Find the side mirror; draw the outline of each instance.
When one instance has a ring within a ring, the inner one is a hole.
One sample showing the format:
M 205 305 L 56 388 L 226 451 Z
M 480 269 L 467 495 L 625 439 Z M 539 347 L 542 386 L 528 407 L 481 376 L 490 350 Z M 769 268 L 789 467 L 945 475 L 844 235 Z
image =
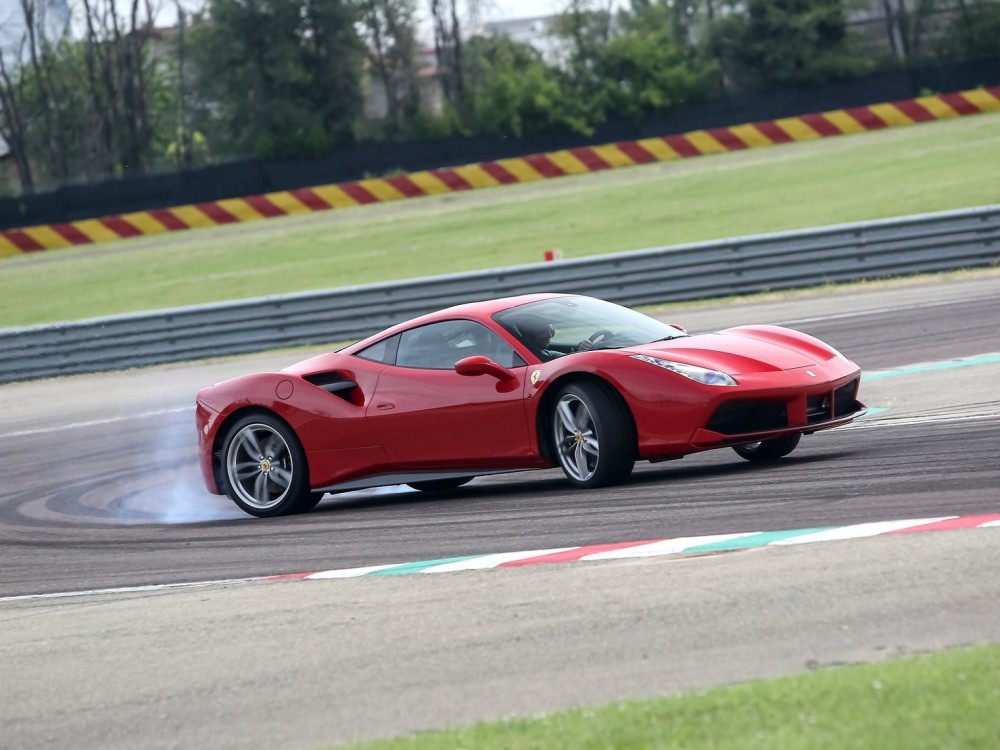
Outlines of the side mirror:
M 681 332 L 682 333 L 686 334 L 688 333 L 686 329 L 682 326 L 678 324 L 669 324 L 670 326 L 671 327 Z
M 455 370 L 459 375 L 472 376 L 489 375 L 502 382 L 517 380 L 512 372 L 487 357 L 480 355 L 460 359 L 455 365 Z

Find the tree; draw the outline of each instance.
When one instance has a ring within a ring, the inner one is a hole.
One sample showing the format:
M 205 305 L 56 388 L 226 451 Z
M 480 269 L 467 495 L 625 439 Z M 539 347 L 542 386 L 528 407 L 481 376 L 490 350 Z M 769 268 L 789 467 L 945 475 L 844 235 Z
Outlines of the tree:
M 163 145 L 164 154 L 175 160 L 177 168 L 190 169 L 195 165 L 197 152 L 195 144 L 200 137 L 203 142 L 203 137 L 196 133 L 192 123 L 194 105 L 191 99 L 190 88 L 191 74 L 189 70 L 188 51 L 188 32 L 189 18 L 187 13 L 177 1 L 176 6 L 178 18 L 176 44 L 175 43 L 176 63 L 173 67 L 176 93 L 176 125 L 173 130 L 173 138 Z
M 156 102 L 163 101 L 167 84 L 160 64 L 152 53 L 153 29 L 151 7 L 143 0 L 80 0 L 82 38 L 77 40 L 53 34 L 46 13 L 48 0 L 19 0 L 23 32 L 14 52 L 0 60 L 0 127 L 13 145 L 25 193 L 45 184 L 90 180 L 146 171 L 156 158 L 156 130 L 161 124 Z
M 367 45 L 367 56 L 373 75 L 379 82 L 385 94 L 387 112 L 386 119 L 393 134 L 404 134 L 408 132 L 419 109 L 420 97 L 415 68 L 416 42 L 415 0 L 361 0 L 361 21 Z
M 600 50 L 595 70 L 604 83 L 600 98 L 604 113 L 638 119 L 652 113 L 668 111 L 686 103 L 704 100 L 717 91 L 718 71 L 715 64 L 702 58 L 695 49 L 678 44 L 674 39 L 675 31 L 669 27 L 654 28 L 644 31 L 634 30 L 613 38 Z
M 99 170 L 112 174 L 123 170 L 139 174 L 146 171 L 153 140 L 153 126 L 150 109 L 154 61 L 148 50 L 154 24 L 154 12 L 148 2 L 133 0 L 121 6 L 128 14 L 122 14 L 114 0 L 82 0 L 85 28 L 84 47 L 86 90 L 90 98 L 90 111 L 99 126 Z M 44 88 L 45 77 L 38 79 Z
M 855 52 L 847 31 L 845 14 L 841 0 L 747 0 L 747 14 L 732 14 L 714 21 L 710 26 L 708 48 L 718 58 L 734 84 L 745 88 L 760 89 L 778 86 L 820 84 L 857 75 L 864 69 L 865 63 Z
M 215 140 L 214 150 L 232 155 L 253 155 L 265 159 L 304 158 L 325 154 L 339 144 L 352 141 L 361 110 L 361 66 L 364 52 L 356 27 L 358 7 L 346 0 L 208 0 L 209 20 L 190 33 L 191 55 L 198 67 L 199 99 L 213 104 L 204 127 Z
M 1000 56 L 1000 4 L 991 0 L 963 0 L 960 4 L 960 11 L 954 23 L 950 25 L 939 42 L 936 51 L 939 57 L 950 60 L 970 60 L 996 58 Z
M 608 43 L 611 35 L 611 0 L 570 0 L 564 12 L 556 16 L 552 23 L 551 32 L 563 42 L 562 59 L 559 65 L 562 71 L 563 87 L 585 110 L 584 118 L 590 125 L 598 123 L 604 118 L 599 99 L 603 86 L 603 82 L 596 68 L 601 49 Z
M 439 77 L 445 99 L 462 120 L 466 114 L 467 108 L 464 85 L 463 50 L 461 23 L 459 19 L 458 0 L 430 0 L 430 9 L 434 35 L 435 51 L 438 65 Z
M 660 33 L 668 32 L 673 43 L 683 46 L 689 44 L 693 25 L 700 20 L 702 8 L 698 0 L 687 2 L 679 2 L 675 0 L 631 0 L 630 7 L 619 14 L 620 23 L 625 30 L 639 33 L 652 32 Z M 714 6 L 712 0 L 707 0 L 706 10 L 709 22 L 714 18 Z
M 476 132 L 493 135 L 518 137 L 557 130 L 584 132 L 589 130 L 585 109 L 563 86 L 560 74 L 543 61 L 538 51 L 526 44 L 516 42 L 504 36 L 494 37 L 473 37 L 467 44 L 467 90 L 472 92 L 473 128 Z
M 611 0 L 570 0 L 565 10 L 553 20 L 551 29 L 553 34 L 564 41 L 564 57 L 562 64 L 576 83 L 584 89 L 596 89 L 597 85 L 593 70 L 594 64 L 602 47 L 608 42 L 611 35 Z
M 34 178 L 30 160 L 28 156 L 28 127 L 21 108 L 25 98 L 23 77 L 16 75 L 16 70 L 12 70 L 13 63 L 8 63 L 2 50 L 0 53 L 0 134 L 6 143 L 17 167 L 23 193 L 32 193 L 34 189 Z M 18 56 L 23 48 L 21 43 L 14 48 Z
M 37 170 L 32 167 L 33 157 L 46 148 L 52 156 L 50 168 L 58 177 L 65 176 L 67 167 L 64 156 L 64 139 L 56 124 L 61 90 L 52 74 L 53 44 L 46 17 L 47 5 L 41 0 L 20 0 L 16 11 L 12 11 L 4 26 L 13 30 L 13 39 L 7 31 L 4 48 L 0 48 L 0 129 L 11 150 L 20 173 L 23 192 L 33 192 Z

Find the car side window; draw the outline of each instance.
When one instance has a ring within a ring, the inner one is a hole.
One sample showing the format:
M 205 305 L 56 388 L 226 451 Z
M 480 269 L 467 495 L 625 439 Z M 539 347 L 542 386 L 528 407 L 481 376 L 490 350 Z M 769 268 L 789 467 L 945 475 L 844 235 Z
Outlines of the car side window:
M 356 353 L 355 355 L 364 359 L 386 364 L 394 364 L 400 337 L 398 334 L 382 340 Z
M 401 333 L 395 362 L 396 366 L 430 369 L 452 369 L 457 361 L 473 355 L 485 356 L 505 367 L 521 367 L 526 363 L 498 336 L 480 323 L 468 320 L 453 320 L 430 324 Z

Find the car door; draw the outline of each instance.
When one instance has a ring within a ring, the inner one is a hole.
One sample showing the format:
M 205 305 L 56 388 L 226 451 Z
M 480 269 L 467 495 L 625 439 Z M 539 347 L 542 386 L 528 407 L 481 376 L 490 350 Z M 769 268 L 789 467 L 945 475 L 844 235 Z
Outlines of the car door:
M 366 413 L 370 425 L 392 462 L 405 466 L 434 468 L 459 467 L 499 468 L 519 466 L 530 453 L 530 442 L 522 387 L 526 365 L 510 347 L 484 325 L 470 320 L 448 320 L 408 330 L 399 335 L 395 361 L 383 370 Z M 486 356 L 509 369 L 518 382 L 503 382 L 490 375 L 459 375 L 454 368 L 456 361 L 474 355 Z

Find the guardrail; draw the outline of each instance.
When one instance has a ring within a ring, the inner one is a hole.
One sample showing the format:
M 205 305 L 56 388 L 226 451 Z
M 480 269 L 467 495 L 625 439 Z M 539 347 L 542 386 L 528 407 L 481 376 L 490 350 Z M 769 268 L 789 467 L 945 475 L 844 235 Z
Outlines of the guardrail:
M 817 284 L 986 266 L 1000 262 L 1000 204 L 981 208 L 641 250 L 585 258 L 304 293 L 0 331 L 0 383 L 80 373 L 105 371 L 361 338 L 402 320 L 450 305 L 487 298 L 540 291 L 567 292 L 596 296 L 632 306 L 803 287 Z

